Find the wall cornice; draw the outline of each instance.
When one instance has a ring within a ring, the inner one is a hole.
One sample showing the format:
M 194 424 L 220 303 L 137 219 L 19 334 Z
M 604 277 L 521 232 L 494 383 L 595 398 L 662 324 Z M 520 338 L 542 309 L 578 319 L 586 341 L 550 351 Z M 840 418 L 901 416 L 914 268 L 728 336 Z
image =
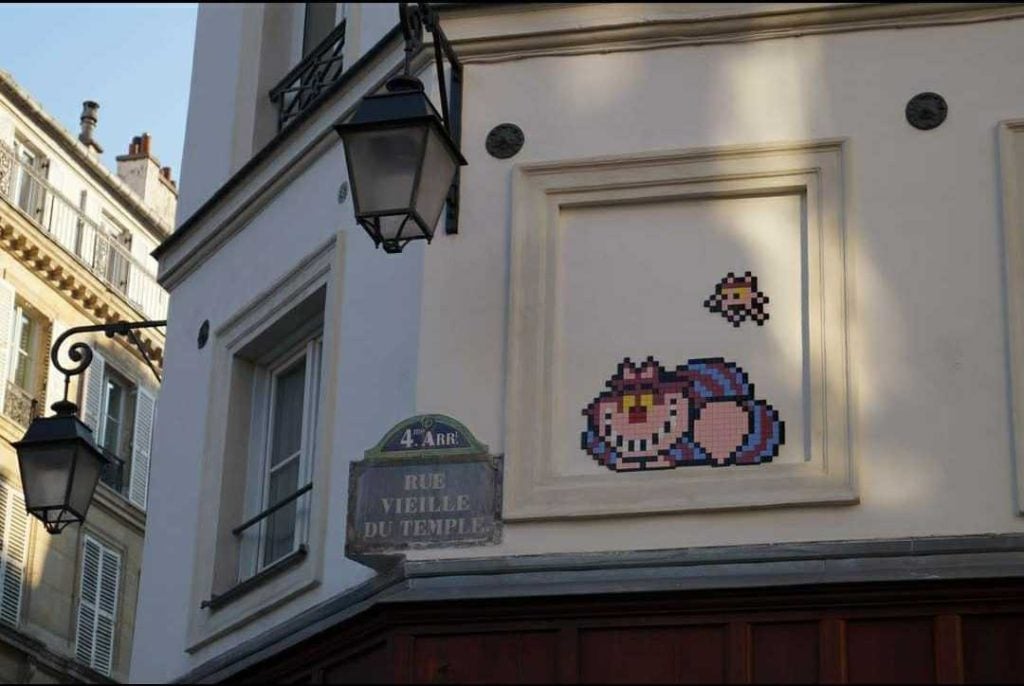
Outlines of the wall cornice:
M 464 63 L 488 63 L 530 58 L 653 49 L 691 45 L 744 42 L 842 32 L 964 24 L 1024 17 L 1024 6 L 1018 3 L 659 3 L 604 6 L 592 3 L 585 6 L 528 6 L 520 10 L 499 35 L 493 32 L 494 21 L 475 20 L 472 9 L 451 9 L 450 37 Z M 481 19 L 486 11 L 477 8 L 476 13 Z
M 5 199 L 0 198 L 0 247 L 34 273 L 93 322 L 107 324 L 119 321 L 136 321 L 147 318 L 128 303 L 116 292 L 78 263 L 61 247 L 37 228 Z M 165 336 L 154 329 L 144 329 L 137 332 L 155 365 L 162 366 Z M 131 346 L 125 346 L 142 361 L 142 355 Z

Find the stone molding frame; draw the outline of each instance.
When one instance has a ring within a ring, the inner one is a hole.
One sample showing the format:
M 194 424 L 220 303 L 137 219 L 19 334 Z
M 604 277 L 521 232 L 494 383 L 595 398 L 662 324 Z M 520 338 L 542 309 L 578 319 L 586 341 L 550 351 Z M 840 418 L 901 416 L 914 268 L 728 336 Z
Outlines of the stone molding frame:
M 190 607 L 186 651 L 191 654 L 321 584 L 324 564 L 328 510 L 330 502 L 330 460 L 335 438 L 333 421 L 338 385 L 338 347 L 344 247 L 343 234 L 336 234 L 309 253 L 297 266 L 211 331 L 209 346 L 212 357 L 208 389 L 210 404 L 204 435 L 199 518 L 190 595 Z M 233 469 L 248 451 L 249 401 L 239 402 L 246 389 L 251 388 L 251 379 L 238 378 L 236 361 L 239 351 L 277 323 L 295 305 L 323 288 L 326 292 L 323 308 L 323 355 L 321 361 L 319 413 L 312 464 L 312 478 L 306 551 L 247 591 L 216 610 L 204 608 L 202 602 L 227 590 L 217 586 L 237 569 L 237 543 L 230 529 L 243 521 L 245 474 Z
M 1024 119 L 1002 121 L 998 126 L 998 148 L 1001 182 L 1001 212 L 1006 281 L 1004 291 L 1006 295 L 1010 394 L 1012 405 L 1013 443 L 1016 503 L 1016 514 L 1024 514 L 1024 378 L 1024 273 Z
M 843 191 L 844 140 L 826 140 L 786 144 L 721 148 L 522 165 L 514 168 L 512 186 L 511 250 L 507 342 L 504 518 L 509 521 L 817 504 L 858 503 L 854 453 L 851 449 L 846 314 L 846 269 Z M 557 365 L 556 316 L 560 282 L 557 255 L 562 208 L 642 203 L 646 201 L 722 199 L 798 194 L 804 203 L 802 259 L 807 280 L 803 321 L 808 371 L 804 379 L 805 419 L 809 426 L 809 458 L 800 463 L 773 463 L 742 470 L 680 469 L 659 472 L 659 479 L 624 480 L 622 474 L 559 475 L 553 470 L 553 409 L 563 406 L 553 371 Z

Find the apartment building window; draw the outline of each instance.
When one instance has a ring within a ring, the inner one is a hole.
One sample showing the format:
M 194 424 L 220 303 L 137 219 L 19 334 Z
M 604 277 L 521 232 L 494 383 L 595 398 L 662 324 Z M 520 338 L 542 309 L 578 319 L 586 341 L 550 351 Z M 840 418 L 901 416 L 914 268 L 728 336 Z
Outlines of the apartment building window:
M 97 245 L 94 267 L 102 274 L 106 282 L 123 294 L 128 294 L 131 258 L 132 232 L 104 213 L 103 222 L 103 234 L 102 245 Z
M 43 212 L 45 196 L 45 189 L 44 185 L 49 165 L 47 158 L 38 150 L 21 140 L 15 140 L 15 146 L 16 156 L 19 169 L 15 179 L 12 196 L 20 208 L 29 215 L 41 223 Z
M 312 332 L 308 326 L 300 342 L 275 352 L 261 360 L 254 373 L 252 431 L 249 490 L 258 496 L 249 500 L 258 503 L 260 512 L 267 512 L 280 502 L 289 502 L 252 525 L 250 532 L 243 532 L 243 546 L 241 578 L 247 578 L 296 551 L 305 541 L 308 515 L 307 498 L 296 495 L 310 482 L 319 390 L 319 373 L 322 343 L 321 324 L 317 321 Z
M 304 59 L 315 47 L 321 43 L 343 18 L 344 3 L 322 2 L 309 2 L 305 4 L 304 14 L 302 55 Z
M 207 433 L 203 449 L 209 473 L 220 475 L 201 486 L 193 590 L 197 634 L 208 637 L 237 622 L 247 622 L 315 587 L 322 580 L 325 556 L 333 549 L 325 543 L 330 493 L 324 488 L 330 463 L 320 454 L 333 444 L 334 423 L 329 420 L 337 403 L 337 346 L 342 245 L 335 236 L 311 253 L 287 275 L 263 291 L 211 333 L 212 360 L 208 411 L 221 419 Z
M 101 543 L 91 536 L 86 535 L 83 542 L 79 580 L 79 596 L 75 638 L 75 655 L 78 660 L 104 675 L 109 676 L 112 670 L 117 622 L 121 556 L 119 552 Z
M 14 313 L 13 334 L 14 343 L 12 350 L 14 357 L 11 362 L 14 383 L 27 392 L 32 392 L 36 385 L 40 332 L 42 328 L 42 323 L 21 304 L 16 304 Z
M 112 461 L 101 474 L 101 480 L 141 509 L 145 509 L 147 503 L 151 448 L 156 399 L 155 393 L 139 385 L 115 368 L 100 353 L 94 353 L 93 362 L 87 370 L 81 405 L 84 422 L 93 428 L 95 441 Z
M 20 487 L 0 481 L 0 622 L 12 627 L 18 625 L 20 616 L 20 607 L 27 554 L 28 534 L 28 517 Z
M 107 365 L 103 391 L 103 405 L 101 413 L 103 448 L 121 459 L 130 458 L 137 390 L 130 382 Z
M 41 412 L 45 393 L 46 349 L 51 326 L 48 321 L 25 301 L 16 296 L 14 287 L 8 282 L 0 280 L 0 408 L 7 418 L 27 428 L 33 417 Z

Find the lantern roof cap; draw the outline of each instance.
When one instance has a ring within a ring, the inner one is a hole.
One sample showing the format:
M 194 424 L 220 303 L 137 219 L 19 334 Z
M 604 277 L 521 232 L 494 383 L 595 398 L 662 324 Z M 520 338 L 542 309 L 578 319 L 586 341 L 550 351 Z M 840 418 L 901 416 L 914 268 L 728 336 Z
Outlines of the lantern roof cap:
M 71 441 L 81 441 L 101 456 L 103 461 L 110 462 L 109 458 L 101 451 L 97 449 L 93 439 L 93 431 L 77 417 L 73 415 L 60 414 L 49 417 L 40 417 L 33 419 L 21 440 L 11 445 L 17 449 L 23 447 L 31 447 L 51 443 L 61 443 Z
M 387 84 L 387 92 L 364 96 L 352 116 L 346 121 L 337 121 L 333 127 L 341 135 L 348 131 L 394 126 L 422 121 L 434 124 L 443 135 L 444 141 L 463 166 L 467 163 L 452 138 L 442 118 L 425 93 L 422 82 L 414 76 L 401 75 L 391 79 Z

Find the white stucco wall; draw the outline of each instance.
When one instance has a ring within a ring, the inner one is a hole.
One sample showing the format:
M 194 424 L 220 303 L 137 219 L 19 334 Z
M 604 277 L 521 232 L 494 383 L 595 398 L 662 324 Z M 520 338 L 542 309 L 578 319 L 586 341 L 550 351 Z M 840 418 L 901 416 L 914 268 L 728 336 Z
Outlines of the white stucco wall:
M 186 219 L 241 165 L 235 153 L 235 140 L 245 137 L 242 132 L 236 132 L 235 119 L 238 108 L 244 105 L 252 115 L 256 101 L 241 98 L 250 91 L 245 85 L 255 79 L 256 43 L 244 40 L 250 37 L 243 29 L 245 14 L 255 12 L 253 4 L 200 4 L 198 11 L 190 96 L 186 127 L 186 143 L 183 153 L 177 223 Z
M 141 602 L 131 678 L 145 681 L 169 679 L 368 577 L 370 571 L 343 558 L 348 467 L 396 421 L 414 413 L 441 412 L 457 417 L 497 454 L 504 450 L 510 177 L 514 164 L 664 150 L 841 138 L 850 143 L 844 173 L 852 427 L 861 501 L 858 505 L 508 524 L 500 546 L 414 553 L 415 557 L 519 554 L 1024 531 L 1015 511 L 1003 309 L 995 126 L 1001 120 L 1024 116 L 1024 20 L 958 26 L 834 34 L 753 42 L 511 61 L 466 66 L 462 149 L 471 165 L 463 175 L 460 233 L 392 257 L 374 249 L 335 194 L 344 169 L 340 142 L 305 170 L 246 227 L 174 290 L 161 411 L 157 431 Z M 339 393 L 336 437 L 323 585 L 190 656 L 184 652 L 192 556 L 202 451 L 209 355 L 195 348 L 196 331 L 205 318 L 216 328 L 337 229 L 346 240 Z M 228 93 L 206 94 L 209 72 L 231 73 L 229 9 L 201 9 L 180 216 L 187 216 L 225 175 L 224 146 L 231 133 L 218 110 L 231 106 Z M 935 131 L 920 132 L 907 125 L 902 112 L 909 97 L 930 89 L 949 101 L 949 119 Z M 525 131 L 526 147 L 512 160 L 496 160 L 483 151 L 487 131 L 507 120 Z M 626 350 L 642 332 L 610 331 Z M 225 31 L 216 54 L 204 34 Z

